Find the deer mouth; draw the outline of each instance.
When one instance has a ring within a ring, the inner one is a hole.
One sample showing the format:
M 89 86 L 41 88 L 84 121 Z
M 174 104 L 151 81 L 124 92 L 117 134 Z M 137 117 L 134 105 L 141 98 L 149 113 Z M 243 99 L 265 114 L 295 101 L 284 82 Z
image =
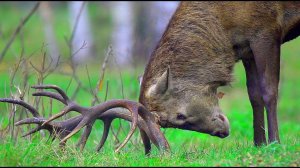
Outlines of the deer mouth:
M 215 131 L 209 135 L 216 136 L 222 138 L 224 138 L 228 136 L 229 136 L 229 131 L 223 131 L 217 130 L 219 131 Z
M 158 123 L 161 127 L 166 128 L 178 128 L 178 126 L 176 126 L 171 123 L 167 120 L 159 120 Z

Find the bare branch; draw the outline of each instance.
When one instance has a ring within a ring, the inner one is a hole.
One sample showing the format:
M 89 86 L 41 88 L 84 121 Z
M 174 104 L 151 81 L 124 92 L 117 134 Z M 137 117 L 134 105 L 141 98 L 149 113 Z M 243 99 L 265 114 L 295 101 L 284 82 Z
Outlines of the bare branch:
M 105 74 L 106 66 L 108 62 L 108 59 L 111 54 L 112 50 L 111 46 L 109 46 L 108 50 L 105 57 L 104 62 L 103 61 L 101 72 L 99 72 L 100 76 L 99 74 L 99 79 L 97 83 L 97 86 L 94 91 L 94 94 L 97 95 L 97 94 L 101 89 L 103 85 L 104 76 Z M 97 101 L 96 98 L 96 96 L 92 102 L 92 105 L 95 105 L 96 101 Z M 107 96 L 107 91 L 106 94 Z M 106 95 L 106 97 L 105 100 L 107 97 Z
M 92 107 L 95 103 L 96 102 L 100 103 L 99 99 L 97 95 L 97 92 L 94 92 L 92 88 L 91 81 L 88 69 L 87 65 L 86 64 L 86 68 L 89 84 L 90 88 L 90 92 L 94 98 L 92 102 L 91 103 Z
M 106 87 L 106 91 L 104 101 L 108 100 L 107 99 L 108 94 L 109 80 L 107 80 Z
M 1 62 L 7 51 L 11 45 L 17 35 L 25 24 L 30 18 L 32 16 L 39 6 L 40 2 L 39 3 L 38 1 L 29 13 L 24 19 L 23 18 L 13 34 L 3 50 L 2 51 L 0 55 L 0 62 Z

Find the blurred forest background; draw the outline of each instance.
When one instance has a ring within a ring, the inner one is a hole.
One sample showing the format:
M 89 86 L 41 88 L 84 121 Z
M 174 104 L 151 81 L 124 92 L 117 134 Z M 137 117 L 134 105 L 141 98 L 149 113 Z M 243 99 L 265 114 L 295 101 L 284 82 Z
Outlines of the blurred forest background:
M 74 52 L 84 45 L 84 49 L 79 50 L 72 58 L 72 61 L 76 64 L 85 64 L 90 61 L 101 60 L 105 57 L 106 50 L 111 44 L 118 62 L 122 67 L 129 66 L 145 65 L 147 60 L 167 25 L 179 2 L 165 2 L 161 1 L 155 2 L 120 1 L 112 2 L 107 1 L 93 2 L 82 2 L 78 1 L 60 2 L 52 2 L 41 2 L 40 6 L 36 13 L 30 18 L 20 33 L 24 41 L 24 48 L 26 48 L 26 53 L 30 53 L 42 46 L 45 45 L 47 52 L 47 57 L 50 57 L 56 62 L 59 56 L 63 58 L 67 56 L 69 46 L 66 44 L 66 40 L 72 38 L 71 45 L 72 52 Z M 1 2 L 0 38 L 1 37 L 0 47 L 4 45 L 13 33 L 20 20 L 28 13 L 36 2 Z M 13 59 L 20 50 L 20 42 L 15 42 L 7 52 L 8 52 L 4 59 L 9 61 Z M 17 39 L 22 38 L 18 36 Z
M 137 101 L 139 96 L 139 82 L 138 77 L 142 75 L 148 59 L 158 42 L 179 2 L 165 1 L 115 1 L 83 2 L 79 1 L 55 2 L 40 2 L 39 7 L 35 6 L 37 2 L 2 2 L 0 4 L 0 98 L 8 97 L 23 100 L 34 107 L 46 118 L 58 113 L 64 108 L 63 104 L 51 99 L 31 96 L 34 91 L 30 86 L 40 84 L 54 84 L 62 88 L 72 100 L 85 107 L 97 104 L 112 99 L 128 99 Z M 71 146 L 66 153 L 58 153 L 58 140 L 51 144 L 46 143 L 45 132 L 37 133 L 26 138 L 20 137 L 34 126 L 25 126 L 15 127 L 13 123 L 27 117 L 33 117 L 23 107 L 0 102 L 0 166 L 143 166 L 276 166 L 300 166 L 300 124 L 300 105 L 299 101 L 300 93 L 300 55 L 300 37 L 281 46 L 281 67 L 278 109 L 279 130 L 281 139 L 281 145 L 273 144 L 260 149 L 253 146 L 252 109 L 248 98 L 244 68 L 239 61 L 234 68 L 234 80 L 231 85 L 219 89 L 225 93 L 224 99 L 220 100 L 220 105 L 230 122 L 230 136 L 223 139 L 195 132 L 176 129 L 162 129 L 171 147 L 172 155 L 167 156 L 155 155 L 155 147 L 153 157 L 144 157 L 143 147 L 138 130 L 118 156 L 114 154 L 113 149 L 121 143 L 127 134 L 130 127 L 129 123 L 119 119 L 114 121 L 108 139 L 102 152 L 95 154 L 94 150 L 103 132 L 103 126 L 102 122 L 96 122 L 87 143 L 84 153 L 77 152 Z M 81 136 L 77 134 L 68 141 L 68 145 L 73 146 Z M 74 112 L 61 118 L 65 119 L 78 114 Z

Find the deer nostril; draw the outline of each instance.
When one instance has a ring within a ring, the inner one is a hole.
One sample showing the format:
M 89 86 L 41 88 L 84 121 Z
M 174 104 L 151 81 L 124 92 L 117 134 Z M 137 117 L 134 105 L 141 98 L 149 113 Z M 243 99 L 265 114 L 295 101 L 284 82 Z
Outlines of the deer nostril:
M 225 121 L 225 117 L 224 116 L 220 114 L 218 117 L 224 122 Z
M 187 118 L 182 114 L 177 114 L 177 119 L 180 120 L 185 120 Z
M 222 114 L 220 114 L 218 115 L 211 120 L 214 121 L 218 119 L 219 119 L 223 122 L 225 122 L 226 119 L 225 118 Z

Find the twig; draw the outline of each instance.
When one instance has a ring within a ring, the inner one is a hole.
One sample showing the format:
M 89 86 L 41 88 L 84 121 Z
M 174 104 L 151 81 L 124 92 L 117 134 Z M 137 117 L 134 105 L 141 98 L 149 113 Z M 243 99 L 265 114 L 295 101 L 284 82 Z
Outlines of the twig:
M 112 48 L 111 51 L 112 49 L 111 54 L 114 59 L 113 59 L 116 65 L 117 69 L 118 70 L 121 83 L 121 86 L 122 98 L 125 99 L 123 85 L 123 83 L 121 71 L 119 67 L 120 67 L 117 62 L 116 58 L 113 53 L 113 52 Z M 122 126 L 122 121 L 119 119 L 118 118 L 120 126 L 119 127 L 117 131 L 117 135 L 116 133 L 117 137 L 122 129 L 124 133 L 123 124 Z
M 30 18 L 37 9 L 40 3 L 41 2 L 37 2 L 36 4 L 25 18 L 21 20 L 20 24 L 18 26 L 8 42 L 5 47 L 2 51 L 0 55 L 0 62 L 1 62 L 7 51 L 11 45 L 14 40 L 16 36 L 20 31 L 21 29 Z
M 38 68 L 30 61 L 30 64 L 35 71 L 37 72 L 38 76 L 37 83 L 39 84 L 43 84 L 45 79 L 51 74 L 52 74 L 59 65 L 59 62 L 56 62 L 55 66 L 51 66 L 53 61 L 53 60 L 50 56 L 50 63 L 46 65 L 46 52 L 42 50 L 44 50 L 44 44 L 41 49 L 41 52 L 43 52 L 43 57 L 42 59 L 41 66 L 42 67 Z M 36 109 L 39 109 L 39 107 L 41 99 L 40 97 L 37 97 L 35 100 Z M 44 114 L 45 114 L 45 110 L 44 101 L 41 101 L 42 109 L 41 113 Z M 59 61 L 60 57 L 60 55 L 58 59 Z
M 15 65 L 11 72 L 10 79 L 10 93 L 11 97 L 15 97 L 12 92 L 14 86 L 14 82 L 16 74 L 20 67 L 22 60 L 22 58 L 19 58 L 19 60 L 17 64 L 15 64 Z M 16 106 L 14 105 L 12 105 L 12 110 L 9 117 L 9 129 L 10 131 L 10 126 L 12 120 L 11 135 L 11 139 L 14 140 L 14 124 L 16 112 Z
M 89 73 L 88 68 L 86 63 L 85 69 L 86 68 L 87 75 L 89 83 L 90 89 L 91 94 L 93 94 L 91 82 Z
M 106 92 L 104 100 L 105 102 L 107 99 L 108 93 L 109 81 L 110 80 L 107 80 L 106 87 Z
M 66 92 L 67 94 L 70 87 L 73 80 L 73 77 L 71 77 L 70 82 L 68 84 L 66 90 Z
M 115 56 L 114 55 L 112 50 L 112 56 L 114 59 L 115 65 L 116 63 L 117 70 L 118 70 L 121 83 L 121 86 L 122 98 L 125 99 L 124 92 L 123 82 L 122 75 L 119 64 L 118 63 Z
M 99 73 L 100 75 L 99 74 L 99 79 L 97 83 L 97 87 L 95 89 L 94 94 L 97 94 L 98 92 L 101 88 L 103 84 L 104 77 L 106 68 L 108 61 L 109 55 L 110 57 L 111 53 L 112 50 L 110 45 L 109 47 L 105 57 L 104 62 L 103 61 L 101 72 L 103 73 Z M 94 99 L 92 103 L 93 106 L 96 102 L 96 99 Z M 106 97 L 105 100 L 107 97 L 106 95 Z M 106 93 L 107 95 L 107 92 Z
M 97 95 L 97 92 L 94 92 L 92 88 L 91 81 L 88 69 L 87 65 L 86 64 L 86 68 L 89 84 L 90 88 L 90 92 L 94 98 L 91 104 L 93 107 L 95 103 L 95 102 L 100 103 L 99 99 Z
M 77 26 L 85 4 L 85 2 L 83 2 L 81 6 L 78 14 L 74 23 L 74 26 L 70 37 L 68 41 L 68 39 L 65 35 L 64 37 L 65 41 L 69 49 L 69 61 L 72 71 L 72 73 L 70 74 L 64 73 L 60 73 L 62 74 L 70 76 L 74 79 L 77 84 L 77 89 L 76 87 L 75 91 L 71 97 L 72 100 L 74 100 L 79 90 L 82 89 L 87 92 L 90 92 L 89 89 L 83 86 L 82 83 L 79 78 L 76 74 L 76 70 L 77 66 L 73 61 L 72 59 L 78 52 L 86 47 L 87 43 L 84 41 L 81 47 L 74 52 L 73 51 L 72 42 L 74 37 L 75 31 L 76 33 Z M 71 80 L 68 86 L 67 90 L 68 90 L 72 81 L 73 80 Z

